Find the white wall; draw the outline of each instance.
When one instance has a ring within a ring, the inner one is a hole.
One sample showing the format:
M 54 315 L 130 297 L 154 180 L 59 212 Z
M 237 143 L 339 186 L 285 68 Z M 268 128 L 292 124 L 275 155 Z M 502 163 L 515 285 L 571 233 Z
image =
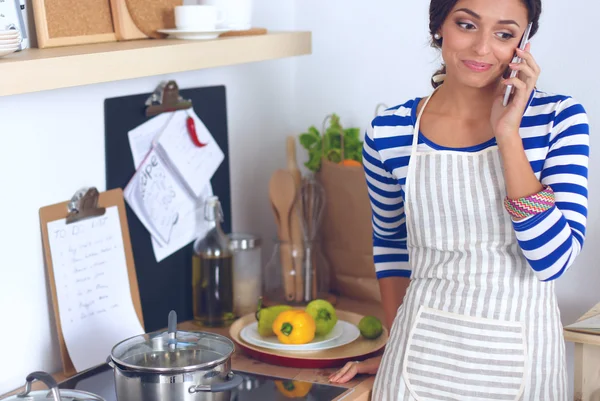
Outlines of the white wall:
M 0 365 L 0 395 L 22 385 L 27 374 L 35 370 L 59 371 L 61 366 L 51 309 L 48 302 L 38 214 L 39 207 L 66 200 L 81 186 L 95 185 L 100 190 L 105 190 L 103 100 L 108 97 L 151 92 L 162 79 L 176 79 L 181 88 L 226 85 L 230 147 L 233 226 L 234 230 L 252 230 L 269 239 L 274 231 L 267 194 L 269 172 L 284 163 L 284 134 L 290 132 L 291 111 L 294 80 L 294 58 L 260 63 L 124 81 L 0 98 L 0 135 L 4 141 L 0 148 L 0 194 L 0 256 L 0 343 L 4 344 L 3 361 Z M 293 3 L 270 0 L 257 2 L 255 9 L 255 24 L 273 29 L 290 29 L 293 22 Z M 282 149 L 278 154 L 268 149 Z
M 324 117 L 331 112 L 339 113 L 343 125 L 365 128 L 373 117 L 376 105 L 382 101 L 390 106 L 402 103 L 412 97 L 428 95 L 431 91 L 430 76 L 438 68 L 440 60 L 428 44 L 428 1 L 401 2 L 390 0 L 371 2 L 351 2 L 352 8 L 344 0 L 301 0 L 296 7 L 296 28 L 313 31 L 313 56 L 297 61 L 297 87 L 295 128 L 300 132 L 313 124 L 320 128 Z M 596 31 L 597 17 L 600 13 L 600 3 L 591 1 L 543 0 L 544 9 L 539 33 L 532 40 L 532 50 L 543 71 L 538 86 L 541 90 L 572 95 L 585 106 L 590 116 L 592 130 L 589 193 L 590 203 L 587 238 L 583 251 L 569 272 L 557 283 L 557 292 L 561 308 L 563 324 L 571 323 L 600 300 L 600 272 L 597 264 L 600 240 L 599 212 L 600 178 L 597 173 L 600 163 L 596 149 L 600 144 L 594 128 L 600 125 L 600 103 L 597 97 L 598 84 L 597 75 L 600 63 Z M 568 344 L 569 369 L 572 376 L 572 344 Z
M 320 125 L 325 115 L 334 111 L 340 115 L 344 124 L 365 128 L 372 117 L 377 103 L 397 104 L 412 96 L 429 94 L 429 76 L 437 66 L 437 54 L 427 46 L 427 1 L 405 2 L 382 0 L 375 2 L 352 2 L 353 8 L 342 0 L 301 0 L 295 1 L 261 0 L 256 2 L 255 23 L 273 29 L 307 29 L 313 32 L 313 56 L 51 91 L 41 93 L 0 98 L 0 170 L 2 174 L 0 193 L 0 313 L 0 343 L 4 344 L 3 362 L 0 366 L 0 394 L 21 385 L 26 374 L 34 370 L 56 371 L 61 367 L 48 303 L 41 247 L 38 213 L 39 207 L 67 199 L 79 186 L 92 185 L 104 190 L 104 151 L 103 98 L 148 92 L 162 79 L 176 79 L 182 88 L 222 84 L 227 86 L 234 230 L 255 230 L 265 238 L 272 238 L 274 230 L 266 196 L 270 171 L 284 164 L 284 135 L 300 133 L 312 124 Z M 600 62 L 593 27 L 600 8 L 596 2 L 566 2 L 558 0 L 544 0 L 545 11 L 540 32 L 533 42 L 533 50 L 544 71 L 539 86 L 545 90 L 572 94 L 584 104 L 591 116 L 592 130 L 600 121 L 600 106 L 593 93 L 596 70 Z M 600 182 L 595 174 L 600 162 L 594 156 L 598 141 L 591 135 L 592 156 L 590 168 L 590 214 L 586 246 L 569 274 L 559 282 L 557 290 L 565 324 L 571 322 L 600 300 L 600 277 L 593 262 L 597 257 L 594 249 L 600 238 L 597 200 Z

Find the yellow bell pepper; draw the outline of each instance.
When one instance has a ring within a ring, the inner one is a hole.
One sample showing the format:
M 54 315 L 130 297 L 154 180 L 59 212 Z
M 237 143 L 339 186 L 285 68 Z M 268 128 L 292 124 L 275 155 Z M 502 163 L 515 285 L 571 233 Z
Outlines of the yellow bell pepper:
M 316 330 L 316 325 L 314 319 L 306 312 L 302 310 L 288 310 L 280 313 L 275 320 L 272 327 L 273 331 L 276 335 L 281 343 L 288 344 L 306 344 L 314 339 Z
M 287 398 L 301 398 L 306 396 L 310 391 L 312 387 L 312 383 L 308 382 L 295 381 L 289 380 L 281 381 L 283 380 L 275 380 L 275 385 L 279 392 Z

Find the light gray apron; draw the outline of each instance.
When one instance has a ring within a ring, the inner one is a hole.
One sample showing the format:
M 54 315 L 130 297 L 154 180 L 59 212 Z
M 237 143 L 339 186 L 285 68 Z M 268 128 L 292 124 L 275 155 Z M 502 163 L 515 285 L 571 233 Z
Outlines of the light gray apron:
M 518 246 L 510 218 L 501 203 L 506 195 L 501 156 L 496 145 L 477 152 L 465 152 L 449 150 L 434 150 L 423 152 L 417 150 L 420 119 L 431 95 L 423 105 L 414 128 L 412 148 L 405 188 L 405 207 L 409 255 L 412 272 L 410 286 L 395 319 L 373 390 L 373 400 L 434 401 L 500 400 L 513 401 L 567 401 L 567 390 L 563 336 L 553 282 L 545 283 L 537 279 Z

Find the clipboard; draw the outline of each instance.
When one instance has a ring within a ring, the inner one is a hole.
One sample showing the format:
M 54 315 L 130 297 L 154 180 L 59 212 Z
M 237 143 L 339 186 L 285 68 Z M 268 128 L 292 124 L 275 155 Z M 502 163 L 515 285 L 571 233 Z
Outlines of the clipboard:
M 117 206 L 118 210 L 130 289 L 133 305 L 137 316 L 142 327 L 144 326 L 138 283 L 136 274 L 122 189 L 118 188 L 100 193 L 94 187 L 78 190 L 71 200 L 43 207 L 39 210 L 44 255 L 47 277 L 50 289 L 53 308 L 64 374 L 68 377 L 77 373 L 69 355 L 63 333 L 60 320 L 56 286 L 48 233 L 48 223 L 57 220 L 66 219 L 66 224 L 100 216 L 104 214 L 106 207 Z
M 214 194 L 219 197 L 225 216 L 223 227 L 224 232 L 232 232 L 232 196 L 231 189 L 227 107 L 227 93 L 225 85 L 216 85 L 178 89 L 178 96 L 160 98 L 160 87 L 154 93 L 149 92 L 104 99 L 106 189 L 124 188 L 135 173 L 136 169 L 129 142 L 128 132 L 152 118 L 147 116 L 149 97 L 152 104 L 168 106 L 159 110 L 164 112 L 172 106 L 168 99 L 176 99 L 176 104 L 186 107 L 179 101 L 179 97 L 192 103 L 195 113 L 204 123 L 225 155 L 225 159 L 211 180 Z M 144 316 L 144 327 L 147 332 L 163 329 L 165 323 L 164 318 L 172 310 L 176 310 L 179 321 L 193 320 L 192 258 L 194 254 L 193 242 L 158 263 L 155 257 L 150 234 L 126 202 L 127 217 L 135 265 L 144 269 L 138 268 L 137 275 Z

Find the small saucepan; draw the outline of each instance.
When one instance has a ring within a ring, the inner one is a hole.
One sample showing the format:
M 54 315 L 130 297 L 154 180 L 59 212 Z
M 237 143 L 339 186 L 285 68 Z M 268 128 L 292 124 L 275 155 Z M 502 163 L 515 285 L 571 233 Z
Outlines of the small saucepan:
M 3 401 L 105 401 L 105 399 L 97 395 L 87 392 L 79 390 L 63 389 L 59 389 L 56 381 L 51 375 L 46 372 L 41 371 L 37 371 L 29 374 L 26 378 L 26 382 L 23 391 L 17 394 L 1 399 Z M 32 391 L 32 383 L 36 380 L 42 381 L 49 389 Z
M 117 399 L 121 401 L 143 400 L 148 401 L 230 401 L 231 390 L 238 387 L 243 381 L 243 377 L 235 374 L 231 371 L 231 356 L 235 349 L 234 343 L 226 337 L 216 334 L 197 331 L 177 331 L 177 317 L 175 311 L 171 311 L 168 318 L 168 331 L 160 331 L 137 336 L 125 340 L 114 346 L 107 361 L 114 371 Z

